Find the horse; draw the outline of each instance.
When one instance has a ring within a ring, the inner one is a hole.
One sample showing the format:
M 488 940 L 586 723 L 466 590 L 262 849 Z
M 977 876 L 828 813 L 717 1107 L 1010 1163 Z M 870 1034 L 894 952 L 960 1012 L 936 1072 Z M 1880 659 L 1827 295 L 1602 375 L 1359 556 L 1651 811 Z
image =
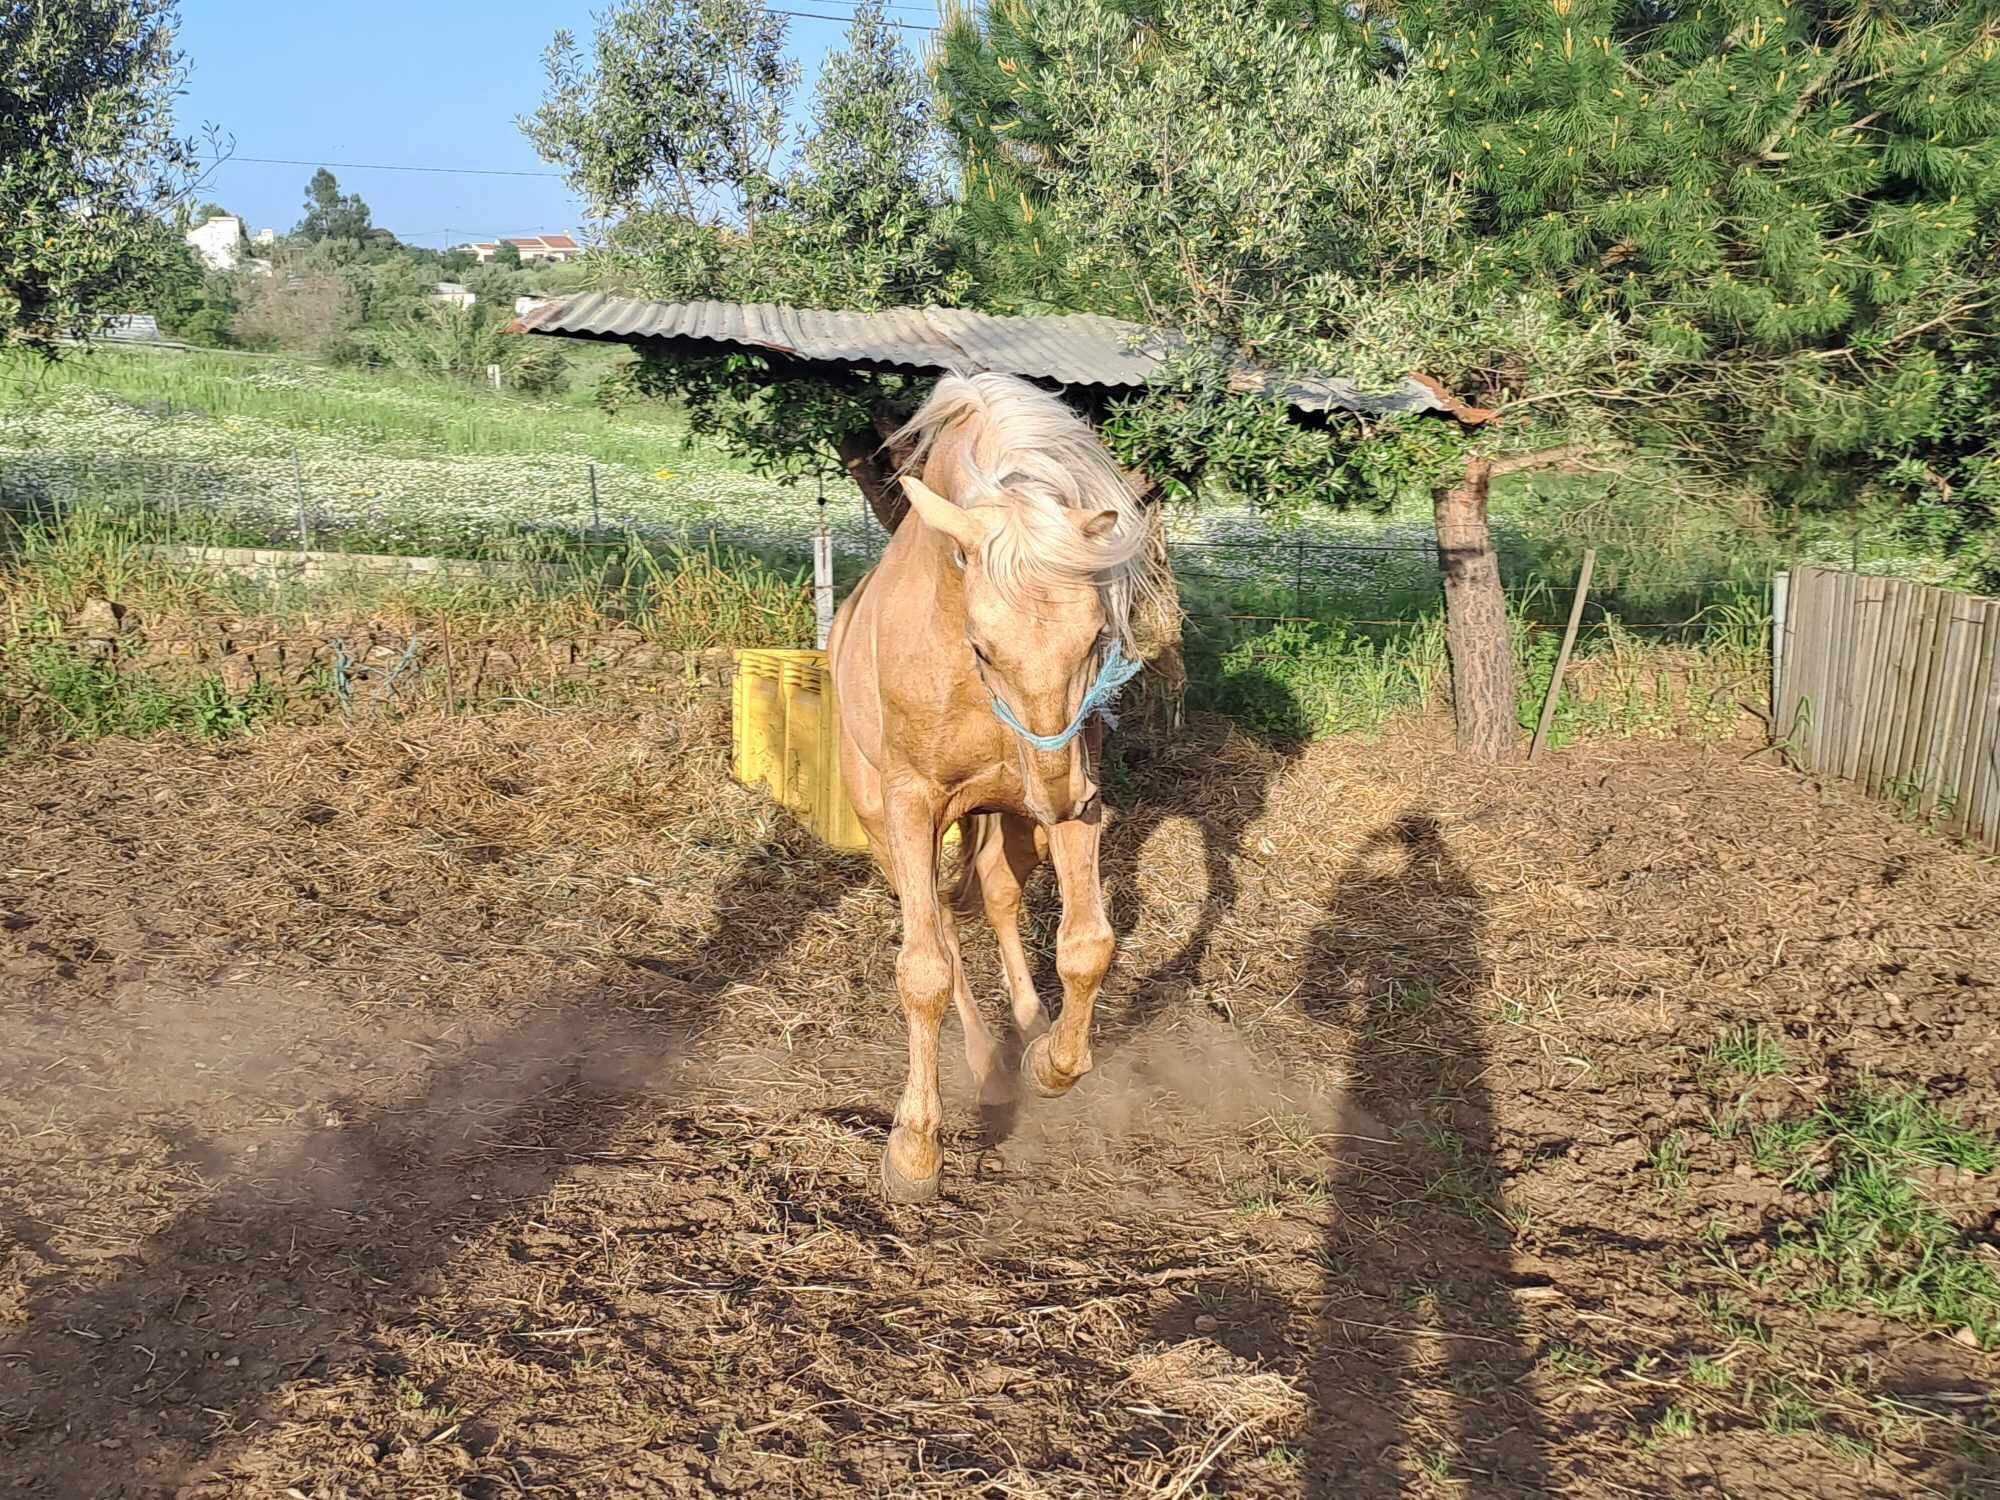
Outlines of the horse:
M 1019 1078 L 1036 1096 L 1059 1097 L 1091 1070 L 1092 1009 L 1116 950 L 1098 868 L 1104 811 L 1097 769 L 1116 691 L 1139 670 L 1132 626 L 1135 607 L 1162 598 L 1163 582 L 1147 551 L 1141 498 L 1091 428 L 1058 398 L 1013 375 L 946 375 L 888 446 L 909 453 L 899 477 L 910 504 L 879 561 L 842 605 L 829 634 L 841 774 L 872 854 L 899 903 L 902 930 L 895 979 L 908 1030 L 908 1073 L 880 1164 L 881 1191 L 891 1203 L 922 1203 L 937 1196 L 942 1166 L 938 1047 L 945 1007 L 955 1003 L 982 1106 L 999 1106 L 1014 1097 L 1014 1081 L 965 981 L 955 918 L 981 904 L 998 941 L 1014 1020 L 1023 1044 Z M 1019 930 L 1023 885 L 1044 857 L 1053 864 L 1063 903 L 1056 953 L 1064 1005 L 1051 1028 L 1034 984 Z M 954 895 L 939 890 L 942 841 L 954 823 L 960 828 L 962 873 Z

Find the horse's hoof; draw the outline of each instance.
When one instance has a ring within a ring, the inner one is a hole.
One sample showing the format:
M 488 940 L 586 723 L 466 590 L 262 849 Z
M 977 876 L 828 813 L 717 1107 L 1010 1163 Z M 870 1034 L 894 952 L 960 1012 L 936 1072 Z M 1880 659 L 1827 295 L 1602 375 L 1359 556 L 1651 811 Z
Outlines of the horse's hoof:
M 892 1146 L 885 1146 L 880 1162 L 880 1181 L 884 1199 L 891 1204 L 920 1204 L 932 1201 L 939 1195 L 941 1172 L 933 1172 L 928 1178 L 913 1178 L 905 1175 L 894 1163 Z
M 1020 1074 L 1028 1089 L 1038 1097 L 1049 1099 L 1060 1097 L 1068 1092 L 1082 1074 L 1065 1077 L 1054 1067 L 1050 1054 L 1051 1033 L 1046 1032 L 1031 1041 L 1022 1054 Z

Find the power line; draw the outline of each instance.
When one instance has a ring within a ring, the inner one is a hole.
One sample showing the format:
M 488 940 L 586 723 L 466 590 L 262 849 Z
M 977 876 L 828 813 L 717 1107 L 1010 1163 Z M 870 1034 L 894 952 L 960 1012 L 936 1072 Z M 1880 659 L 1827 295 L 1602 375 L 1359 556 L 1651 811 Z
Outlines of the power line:
M 851 24 L 855 18 L 852 13 L 841 15 L 832 15 L 773 9 L 768 14 L 794 18 L 845 22 Z M 884 16 L 881 24 L 904 30 L 934 33 L 943 29 L 938 26 L 904 22 L 890 19 Z
M 233 162 L 254 164 L 321 167 L 330 169 L 410 172 L 417 173 L 563 179 L 565 174 L 557 172 L 372 163 L 360 163 L 296 159 L 261 158 L 232 155 L 214 160 L 211 166 L 222 166 Z

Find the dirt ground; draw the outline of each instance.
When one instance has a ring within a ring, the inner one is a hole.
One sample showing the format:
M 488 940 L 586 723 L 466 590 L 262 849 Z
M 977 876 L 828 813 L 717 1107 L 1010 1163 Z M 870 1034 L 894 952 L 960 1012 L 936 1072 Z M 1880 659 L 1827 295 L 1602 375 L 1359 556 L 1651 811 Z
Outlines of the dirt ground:
M 727 725 L 713 706 L 658 706 L 285 730 L 211 749 L 113 742 L 0 771 L 0 1486 L 51 1496 L 1152 1495 L 1968 1496 L 2000 1492 L 1994 1357 L 1944 1329 L 1826 1305 L 1775 1247 L 1812 1205 L 1756 1163 L 1737 1121 L 1785 1118 L 1868 1076 L 1917 1087 L 1982 1130 L 2000 1126 L 2000 871 L 1873 806 L 1810 784 L 1739 744 L 1628 743 L 1569 751 L 1529 770 L 1468 772 L 1426 726 L 1282 753 L 1211 724 L 1119 778 L 1107 876 L 1124 945 L 1099 1017 L 1098 1069 L 1067 1098 L 982 1121 L 954 1050 L 944 1199 L 925 1209 L 886 1209 L 873 1184 L 902 1065 L 891 902 L 861 861 L 827 852 L 725 775 Z M 1972 1253 L 2000 1260 L 2000 1181 L 1939 1175 L 1936 1199 Z M 1706 1058 L 1719 1033 L 1756 1023 L 1787 1056 L 1775 1077 L 1721 1081 Z M 982 926 L 966 943 L 981 1003 L 1004 1015 L 996 954 Z M 1031 940 L 1046 955 L 1055 915 L 1044 891 Z

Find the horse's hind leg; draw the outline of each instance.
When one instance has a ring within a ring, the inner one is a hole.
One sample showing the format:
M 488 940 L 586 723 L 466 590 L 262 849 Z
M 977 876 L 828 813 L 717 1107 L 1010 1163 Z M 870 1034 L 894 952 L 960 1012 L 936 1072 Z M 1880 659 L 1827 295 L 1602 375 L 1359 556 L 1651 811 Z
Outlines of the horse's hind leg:
M 1013 1016 L 1022 1039 L 1030 1041 L 1046 1030 L 1047 1022 L 1021 938 L 1020 927 L 1024 885 L 1039 861 L 1033 821 L 1007 813 L 982 816 L 977 844 L 969 854 L 986 915 L 998 943 Z
M 896 965 L 898 989 L 908 1028 L 908 1073 L 881 1164 L 882 1191 L 891 1202 L 925 1202 L 937 1195 L 942 1156 L 938 1138 L 943 1116 L 938 1079 L 938 1043 L 943 1016 L 952 999 L 956 979 L 955 946 L 937 890 L 936 831 L 932 810 L 920 797 L 891 794 L 886 811 L 885 845 L 901 907 L 903 938 Z
M 965 975 L 957 925 L 951 904 L 941 906 L 941 915 L 952 962 L 953 997 L 964 1033 L 967 1062 L 978 1088 L 981 1107 L 990 1108 L 1005 1104 L 1014 1096 L 1010 1070 L 1002 1066 L 999 1046 L 980 1014 Z
M 1091 816 L 1054 825 L 1048 831 L 1050 854 L 1061 890 L 1064 911 L 1058 937 L 1057 966 L 1064 988 L 1064 1009 L 1051 1030 L 1031 1043 L 1021 1060 L 1022 1075 L 1032 1089 L 1048 1098 L 1065 1092 L 1093 1067 L 1090 1039 L 1094 1003 L 1115 952 L 1115 936 L 1104 909 L 1099 867 L 1100 817 L 1094 808 Z

